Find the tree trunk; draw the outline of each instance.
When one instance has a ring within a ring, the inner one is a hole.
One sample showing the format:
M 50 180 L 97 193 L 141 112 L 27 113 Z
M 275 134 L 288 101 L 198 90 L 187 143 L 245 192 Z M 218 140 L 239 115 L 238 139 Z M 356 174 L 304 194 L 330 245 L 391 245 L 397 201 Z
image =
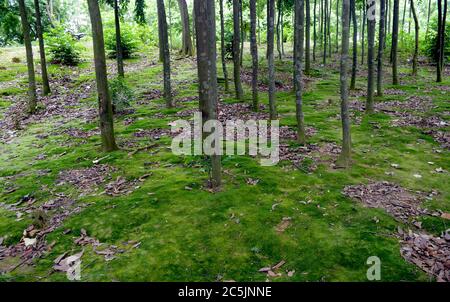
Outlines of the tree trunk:
M 114 0 L 114 14 L 115 26 L 116 46 L 116 53 L 117 63 L 118 73 L 119 77 L 124 77 L 123 53 L 122 49 L 121 38 L 120 22 L 119 13 L 118 0 Z
M 356 82 L 357 66 L 358 62 L 357 55 L 357 50 L 358 46 L 357 44 L 358 38 L 357 25 L 356 10 L 356 6 L 355 1 L 357 0 L 350 0 L 350 6 L 351 16 L 353 27 L 353 43 L 352 48 L 353 46 L 352 59 L 352 63 L 351 80 L 350 89 L 355 90 L 356 88 Z
M 316 47 L 317 39 L 316 24 L 317 20 L 316 16 L 316 12 L 317 0 L 314 0 L 313 11 L 313 20 L 314 18 L 313 25 L 313 51 L 312 53 L 313 57 L 313 61 L 316 61 Z
M 375 28 L 376 24 L 375 15 L 375 10 L 371 11 L 373 5 L 375 7 L 375 0 L 367 0 L 367 27 L 368 49 L 368 74 L 367 89 L 366 112 L 369 113 L 373 113 L 374 109 L 374 78 L 375 72 L 374 74 L 375 68 L 374 60 L 375 54 L 375 49 L 374 45 L 375 41 Z
M 327 31 L 328 37 L 328 57 L 331 58 L 332 49 L 331 34 L 331 22 L 332 4 L 332 0 L 329 0 L 329 4 L 328 19 Z
M 367 16 L 366 5 L 366 1 L 368 0 L 363 0 L 363 15 L 362 24 L 361 41 L 362 39 L 361 46 L 361 65 L 365 64 L 364 63 L 365 51 L 365 28 Z
M 250 23 L 251 27 L 250 40 L 251 44 L 252 64 L 252 88 L 253 110 L 257 112 L 259 108 L 258 91 L 258 48 L 256 36 L 256 20 L 257 16 L 256 7 L 256 0 L 250 0 Z
M 426 32 L 425 37 L 429 36 L 428 35 L 429 27 L 430 18 L 431 6 L 431 0 L 428 1 L 427 17 L 427 21 Z
M 169 50 L 172 50 L 173 48 L 172 30 L 172 14 L 171 7 L 172 9 L 172 4 L 171 0 L 168 0 L 168 16 L 169 21 L 168 28 L 169 46 Z
M 217 104 L 218 100 L 217 91 L 216 49 L 215 22 L 215 1 L 194 0 L 194 4 L 196 13 L 197 53 L 197 61 L 199 88 L 199 104 L 203 119 L 203 123 L 209 120 L 217 120 Z M 221 186 L 221 158 L 219 154 L 215 154 L 211 156 L 211 186 L 216 189 Z M 203 132 L 203 138 L 211 134 Z
M 349 4 L 350 0 L 342 0 L 343 4 L 342 9 L 342 34 L 341 53 L 340 76 L 340 85 L 341 107 L 341 116 L 343 132 L 343 141 L 342 150 L 336 164 L 341 167 L 347 167 L 350 165 L 351 157 L 351 145 L 350 122 L 348 106 L 348 85 L 347 80 L 348 68 L 349 36 L 349 19 L 350 9 Z
M 159 32 L 160 36 L 159 37 L 160 43 L 163 49 L 163 70 L 164 92 L 164 96 L 167 108 L 171 108 L 173 106 L 172 101 L 171 78 L 170 54 L 168 38 L 168 31 L 164 4 L 164 0 L 157 0 L 158 17 L 158 21 L 160 28 Z
M 382 68 L 383 66 L 383 56 L 385 33 L 386 12 L 385 8 L 386 4 L 386 0 L 380 0 L 380 12 L 379 37 L 378 53 L 377 66 L 377 95 L 382 97 L 383 93 L 383 82 L 382 84 L 383 76 Z
M 394 0 L 393 17 L 392 41 L 392 67 L 393 81 L 393 85 L 398 85 L 399 81 L 398 82 L 397 65 L 397 53 L 398 43 L 399 21 L 399 0 Z
M 306 18 L 305 22 L 306 20 L 305 45 L 305 74 L 310 74 L 310 25 L 311 21 L 310 14 L 310 0 L 305 0 Z
M 43 95 L 47 95 L 51 93 L 49 82 L 47 69 L 46 62 L 45 49 L 43 36 L 43 32 L 41 20 L 41 15 L 39 3 L 39 0 L 34 0 L 36 19 L 36 32 L 38 37 L 39 43 L 40 60 L 41 66 L 42 77 L 43 85 Z
M 281 20 L 281 0 L 278 0 L 277 3 L 278 12 L 277 17 L 277 23 L 276 27 L 277 37 L 277 49 L 279 60 L 283 59 L 282 58 L 281 47 L 281 36 L 280 32 Z
M 409 0 L 411 1 L 411 9 L 413 16 L 415 28 L 415 47 L 413 57 L 413 64 L 412 75 L 415 76 L 417 75 L 417 65 L 419 46 L 419 23 L 414 4 L 414 2 L 413 0 Z
M 267 6 L 268 11 L 267 15 L 268 19 L 267 42 L 268 56 L 268 67 L 269 89 L 269 98 L 270 116 L 271 120 L 277 119 L 276 99 L 275 90 L 275 78 L 274 55 L 274 30 L 275 8 L 275 0 L 268 0 L 268 8 Z
M 243 93 L 240 76 L 240 18 L 240 5 L 239 0 L 233 0 L 233 30 L 234 28 L 233 37 L 233 52 L 234 74 L 234 80 L 236 97 L 239 101 L 243 101 Z
M 224 20 L 223 1 L 225 0 L 220 0 L 220 9 L 221 39 L 221 55 L 222 67 L 224 76 L 225 86 L 225 91 L 228 92 L 229 90 L 228 74 L 227 70 L 225 54 L 225 27 Z
M 186 2 L 186 0 L 178 0 L 178 4 L 180 12 L 181 21 L 182 27 L 182 46 L 181 53 L 182 55 L 191 56 L 193 55 L 193 48 L 191 36 L 190 25 L 189 15 L 188 8 Z
M 303 47 L 304 37 L 304 0 L 295 0 L 295 4 L 294 44 L 294 84 L 296 99 L 296 106 L 297 134 L 297 139 L 300 144 L 305 144 L 306 140 L 303 109 L 302 94 L 303 90 L 302 75 Z
M 108 87 L 106 63 L 104 44 L 103 29 L 100 11 L 97 0 L 87 0 L 92 29 L 93 47 L 94 53 L 95 69 L 99 106 L 100 126 L 103 151 L 108 152 L 113 151 L 118 149 L 115 141 L 114 130 L 112 105 Z
M 27 63 L 28 77 L 28 98 L 29 96 L 28 105 L 28 113 L 33 114 L 36 110 L 37 101 L 36 90 L 36 84 L 34 67 L 33 56 L 30 34 L 30 27 L 28 22 L 26 8 L 24 0 L 18 0 L 22 27 L 26 52 Z
M 328 0 L 324 0 L 324 9 L 323 7 L 324 13 L 323 38 L 324 42 L 323 53 L 323 62 L 324 66 L 326 64 L 327 50 L 327 33 L 328 13 Z
M 245 38 L 245 33 L 243 17 L 243 9 L 242 0 L 239 0 L 239 9 L 240 27 L 241 32 L 240 37 L 240 67 L 244 66 L 243 65 L 244 44 Z

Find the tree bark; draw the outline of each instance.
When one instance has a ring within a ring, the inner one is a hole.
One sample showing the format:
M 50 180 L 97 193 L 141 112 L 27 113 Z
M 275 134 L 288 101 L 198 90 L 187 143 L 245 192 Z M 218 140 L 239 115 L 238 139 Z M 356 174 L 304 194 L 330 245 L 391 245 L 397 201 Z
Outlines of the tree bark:
M 240 76 L 240 38 L 241 40 L 240 33 L 240 5 L 239 0 L 233 0 L 233 52 L 234 74 L 234 80 L 236 97 L 239 101 L 243 101 L 243 93 Z
M 398 43 L 399 21 L 399 0 L 394 0 L 393 17 L 392 41 L 392 67 L 393 81 L 393 85 L 398 85 L 399 81 L 398 82 L 397 63 L 397 53 Z
M 375 15 L 375 10 L 371 13 L 372 6 L 375 6 L 375 0 L 367 0 L 367 28 L 368 50 L 368 75 L 367 88 L 366 111 L 368 113 L 373 113 L 374 109 L 374 79 L 375 63 L 374 65 L 375 49 L 374 45 L 375 39 L 375 28 L 376 24 Z
M 182 46 L 181 53 L 182 55 L 191 56 L 193 55 L 193 48 L 191 36 L 190 25 L 189 14 L 187 5 L 186 0 L 178 0 L 178 4 L 180 12 L 181 21 L 182 27 Z
M 340 52 L 339 51 L 339 19 L 339 0 L 337 0 L 336 7 L 336 53 Z
M 442 72 L 444 67 L 445 47 L 445 29 L 446 25 L 447 5 L 447 0 L 444 0 L 444 8 L 442 8 L 442 4 L 441 0 L 438 0 L 438 46 L 437 53 L 438 51 L 437 59 L 438 57 L 437 64 L 437 82 L 442 82 Z
M 242 0 L 239 0 L 239 9 L 240 27 L 240 31 L 241 29 L 240 36 L 240 67 L 244 66 L 243 65 L 243 57 L 244 49 L 245 33 L 243 17 L 243 7 Z
M 362 7 L 363 13 L 362 25 L 361 40 L 362 40 L 361 45 L 361 65 L 365 64 L 364 63 L 365 51 L 365 28 L 367 16 L 366 5 L 366 1 L 368 0 L 363 0 L 363 9 Z
M 327 33 L 328 15 L 328 0 L 324 0 L 324 6 L 323 11 L 324 9 L 323 35 L 324 44 L 323 51 L 323 62 L 324 66 L 326 64 L 327 52 L 327 37 L 328 31 Z
M 118 0 L 114 0 L 114 15 L 115 25 L 116 47 L 116 54 L 118 73 L 119 77 L 124 77 L 123 53 L 121 41 L 121 35 L 120 24 L 119 11 Z
M 352 45 L 353 49 L 352 54 L 352 63 L 351 80 L 350 89 L 355 91 L 356 87 L 356 81 L 357 67 L 358 61 L 357 52 L 358 44 L 357 46 L 358 38 L 357 24 L 356 11 L 356 5 L 355 0 L 350 0 L 350 6 L 351 16 L 353 27 L 353 41 Z
M 269 92 L 269 98 L 270 116 L 271 120 L 277 119 L 276 99 L 275 90 L 275 78 L 274 55 L 274 30 L 275 8 L 275 0 L 268 0 L 268 8 L 267 6 L 268 11 L 267 15 L 268 19 L 267 42 L 268 58 L 268 70 Z
M 38 37 L 39 43 L 39 48 L 41 68 L 43 85 L 43 95 L 47 95 L 51 93 L 48 76 L 46 61 L 44 41 L 43 36 L 43 32 L 41 20 L 41 14 L 40 9 L 39 0 L 34 0 L 36 20 L 36 32 Z
M 420 31 L 419 25 L 419 21 L 417 16 L 416 11 L 413 0 L 409 0 L 411 1 L 411 10 L 413 15 L 415 30 L 415 47 L 413 57 L 413 62 L 412 75 L 415 76 L 417 75 L 417 63 L 418 59 L 419 43 L 419 29 Z
M 33 56 L 30 34 L 30 27 L 28 22 L 26 8 L 24 0 L 18 0 L 21 19 L 21 23 L 22 27 L 26 52 L 27 63 L 28 77 L 28 113 L 33 114 L 36 110 L 37 101 L 36 90 L 36 84 L 34 67 Z
M 340 76 L 340 85 L 341 107 L 341 115 L 343 134 L 343 141 L 342 150 L 336 164 L 341 167 L 347 167 L 350 165 L 351 157 L 351 145 L 350 122 L 348 106 L 348 84 L 347 82 L 348 66 L 349 38 L 349 15 L 350 11 L 349 6 L 349 0 L 342 0 L 342 34 L 341 53 Z
M 97 0 L 87 0 L 92 29 L 93 44 L 95 68 L 97 90 L 98 94 L 99 107 L 100 125 L 103 151 L 108 152 L 113 151 L 118 149 L 115 140 L 113 118 L 113 113 L 111 99 L 108 87 L 106 61 L 104 46 L 103 28 L 99 6 Z
M 215 1 L 194 0 L 194 4 L 196 13 L 197 53 L 197 59 L 199 87 L 199 102 L 200 108 L 204 122 L 217 119 L 217 81 L 216 58 L 215 13 Z M 216 189 L 221 186 L 221 157 L 217 153 L 211 156 L 211 186 Z M 204 137 L 211 133 L 203 133 Z
M 225 0 L 221 0 L 219 1 L 220 9 L 220 15 L 221 35 L 221 56 L 222 66 L 225 84 L 225 91 L 228 92 L 229 90 L 228 72 L 227 70 L 225 54 L 225 27 L 224 18 L 223 1 Z
M 164 92 L 164 97 L 167 107 L 169 108 L 173 107 L 172 101 L 171 78 L 170 54 L 168 38 L 168 31 L 164 4 L 164 0 L 157 0 L 158 18 L 158 22 L 160 27 L 159 34 L 159 40 L 161 41 L 160 45 L 162 46 L 163 58 L 163 70 Z
M 313 11 L 313 48 L 312 57 L 313 55 L 313 61 L 316 61 L 316 46 L 317 40 L 316 23 L 317 21 L 316 14 L 317 16 L 316 12 L 317 0 L 314 0 Z
M 281 0 L 278 0 L 277 3 L 277 7 L 278 11 L 277 18 L 276 30 L 277 36 L 277 49 L 279 60 L 283 59 L 282 58 L 281 47 L 281 36 L 280 32 L 281 20 Z
M 252 88 L 253 110 L 257 112 L 259 108 L 258 90 L 258 48 L 256 34 L 256 21 L 257 17 L 256 4 L 256 0 L 250 0 L 250 23 L 251 31 L 250 36 L 252 60 Z
M 383 94 L 383 70 L 382 72 L 383 64 L 383 55 L 385 34 L 386 10 L 386 0 L 380 0 L 380 12 L 379 37 L 378 53 L 377 66 L 377 95 L 381 97 Z
M 429 36 L 428 35 L 429 27 L 430 18 L 431 6 L 431 0 L 428 1 L 427 17 L 427 24 L 425 37 Z
M 305 0 L 306 20 L 305 19 L 306 25 L 305 40 L 305 74 L 310 74 L 310 47 L 310 27 L 311 23 L 310 12 L 310 0 Z
M 304 120 L 303 105 L 302 95 L 303 91 L 302 74 L 303 49 L 304 37 L 304 0 L 295 0 L 295 7 L 294 42 L 294 84 L 296 99 L 296 109 L 297 131 L 297 139 L 300 144 L 305 144 L 306 140 Z

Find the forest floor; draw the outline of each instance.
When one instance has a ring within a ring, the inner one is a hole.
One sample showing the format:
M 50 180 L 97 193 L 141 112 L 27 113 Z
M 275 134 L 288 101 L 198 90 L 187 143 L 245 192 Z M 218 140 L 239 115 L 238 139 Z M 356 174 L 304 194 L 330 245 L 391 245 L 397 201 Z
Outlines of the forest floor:
M 391 86 L 390 69 L 386 64 L 385 96 L 377 99 L 376 113 L 367 117 L 363 112 L 366 80 L 365 69 L 359 71 L 357 90 L 351 92 L 353 155 L 352 168 L 336 170 L 333 163 L 340 151 L 341 137 L 339 91 L 339 56 L 335 55 L 325 67 L 316 62 L 311 75 L 307 77 L 304 98 L 305 119 L 309 136 L 307 146 L 298 146 L 295 141 L 295 102 L 291 84 L 292 64 L 289 56 L 277 63 L 277 98 L 281 127 L 281 163 L 272 167 L 260 166 L 259 161 L 249 156 L 223 156 L 224 185 L 219 192 L 210 192 L 207 187 L 208 165 L 202 157 L 173 155 L 170 149 L 171 136 L 169 123 L 180 118 L 191 118 L 198 105 L 195 59 L 175 58 L 172 63 L 176 108 L 166 110 L 162 96 L 162 67 L 157 60 L 157 49 L 126 62 L 126 82 L 133 88 L 136 97 L 131 110 L 115 117 L 115 127 L 120 151 L 107 154 L 101 153 L 97 117 L 94 76 L 91 58 L 77 67 L 50 66 L 52 96 L 40 98 L 38 113 L 31 117 L 21 115 L 27 85 L 24 51 L 17 48 L 3 48 L 0 54 L 0 281 L 66 281 L 64 261 L 70 254 L 81 258 L 81 281 L 366 281 L 367 259 L 376 255 L 381 261 L 381 281 L 450 281 L 449 220 L 450 205 L 449 156 L 450 91 L 449 70 L 445 71 L 445 83 L 435 84 L 435 67 L 421 64 L 417 78 L 412 78 L 405 59 L 400 70 L 401 85 Z M 220 113 L 225 118 L 268 118 L 266 66 L 261 49 L 261 112 L 256 114 L 250 112 L 251 93 L 249 84 L 250 57 L 245 54 L 243 75 L 246 104 L 239 104 L 220 86 Z M 108 61 L 110 74 L 115 74 L 114 61 Z M 18 57 L 22 62 L 13 64 L 12 57 Z

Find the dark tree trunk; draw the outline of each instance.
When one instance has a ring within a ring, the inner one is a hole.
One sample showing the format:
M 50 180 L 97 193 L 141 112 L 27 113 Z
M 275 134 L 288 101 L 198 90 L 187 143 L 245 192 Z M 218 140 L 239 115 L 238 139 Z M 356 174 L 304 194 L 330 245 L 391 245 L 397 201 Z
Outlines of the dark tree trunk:
M 250 25 L 251 29 L 250 38 L 251 45 L 252 65 L 252 88 L 253 110 L 258 111 L 259 104 L 258 95 L 258 48 L 256 36 L 256 21 L 257 17 L 256 6 L 256 0 L 250 0 Z
M 46 62 L 45 49 L 43 36 L 43 32 L 41 20 L 41 15 L 39 3 L 39 0 L 34 0 L 36 19 L 36 32 L 38 37 L 39 43 L 40 60 L 41 66 L 42 77 L 43 85 L 43 95 L 47 95 L 51 93 L 49 82 L 47 69 Z
M 340 76 L 340 84 L 341 106 L 341 116 L 343 132 L 343 141 L 342 150 L 336 164 L 341 167 L 347 167 L 350 165 L 351 157 L 351 145 L 350 122 L 348 106 L 348 83 L 347 79 L 348 69 L 349 35 L 349 21 L 350 9 L 349 4 L 350 0 L 342 0 L 343 4 L 342 9 L 342 34 L 341 53 Z
M 37 101 L 36 90 L 36 84 L 34 67 L 33 56 L 30 34 L 30 27 L 28 22 L 26 8 L 24 0 L 18 0 L 22 27 L 26 52 L 27 63 L 28 77 L 28 98 L 29 96 L 28 105 L 28 113 L 33 114 L 36 110 Z
M 215 1 L 194 0 L 194 4 L 196 13 L 197 53 L 198 80 L 199 82 L 199 104 L 204 123 L 209 120 L 217 120 L 217 104 L 218 100 L 217 89 L 216 50 L 215 21 Z M 221 186 L 221 157 L 217 153 L 211 156 L 211 186 L 216 189 Z M 210 133 L 203 133 L 204 137 L 210 135 Z
M 368 50 L 368 74 L 367 89 L 366 112 L 369 113 L 373 113 L 374 108 L 374 92 L 375 66 L 374 62 L 375 54 L 375 28 L 376 24 L 375 15 L 375 10 L 371 11 L 373 5 L 375 7 L 375 0 L 367 0 L 367 28 Z
M 399 0 L 394 0 L 393 17 L 392 41 L 392 67 L 393 81 L 393 85 L 398 85 L 399 81 L 398 82 L 397 65 L 397 53 L 398 43 L 399 21 Z
M 302 74 L 303 49 L 304 37 L 304 0 L 295 0 L 295 7 L 294 46 L 294 85 L 296 97 L 296 109 L 297 131 L 297 139 L 300 144 L 305 144 L 306 140 L 304 120 L 303 106 L 302 95 L 303 91 Z
M 118 0 L 114 0 L 114 12 L 115 26 L 116 46 L 116 54 L 117 62 L 118 74 L 120 77 L 124 77 L 124 73 L 123 54 L 121 40 L 120 20 L 119 15 L 119 11 Z
M 351 16 L 353 27 L 353 41 L 352 45 L 353 49 L 352 56 L 352 63 L 351 80 L 350 89 L 355 90 L 356 88 L 356 82 L 357 66 L 358 62 L 357 57 L 357 50 L 358 46 L 357 44 L 358 38 L 357 25 L 356 10 L 356 6 L 355 1 L 357 0 L 350 0 L 350 6 Z
M 242 0 L 239 0 L 239 9 L 240 27 L 241 32 L 240 35 L 240 65 L 242 68 L 243 64 L 244 44 L 245 38 L 245 33 L 243 17 L 243 7 Z
M 191 36 L 190 25 L 189 15 L 188 8 L 186 2 L 186 0 L 178 0 L 178 4 L 180 12 L 181 21 L 182 27 L 182 45 L 181 54 L 183 55 L 192 56 L 193 54 L 193 48 Z
M 409 0 L 411 1 L 411 9 L 413 16 L 415 28 L 415 47 L 413 57 L 413 62 L 412 75 L 415 76 L 417 75 L 417 63 L 418 59 L 419 43 L 419 21 L 417 16 L 416 11 L 413 0 Z
M 310 48 L 310 27 L 311 23 L 310 12 L 310 0 L 305 0 L 306 18 L 305 22 L 306 20 L 305 45 L 305 72 L 306 74 L 310 74 Z
M 274 30 L 275 8 L 275 0 L 268 0 L 268 8 L 267 6 L 268 11 L 267 15 L 268 19 L 267 42 L 268 56 L 268 68 L 269 90 L 269 98 L 270 116 L 271 120 L 277 119 L 276 99 L 275 90 L 275 78 L 274 55 Z
M 103 151 L 108 152 L 113 151 L 118 149 L 115 140 L 113 118 L 113 113 L 111 99 L 108 87 L 106 61 L 104 46 L 103 28 L 99 6 L 97 0 L 87 0 L 88 4 L 89 12 L 92 28 L 93 45 L 95 66 L 96 81 L 97 87 L 99 106 L 100 126 Z
M 229 85 L 227 68 L 226 64 L 225 51 L 225 25 L 224 20 L 223 1 L 225 0 L 220 0 L 220 14 L 221 34 L 221 55 L 222 67 L 224 76 L 225 86 L 225 91 L 228 92 L 229 90 Z
M 385 38 L 384 33 L 385 35 L 386 9 L 385 11 L 386 0 L 380 0 L 380 14 L 379 35 L 379 39 L 377 65 L 377 95 L 382 97 L 383 93 L 383 73 L 382 69 L 383 65 L 383 58 L 384 42 Z
M 240 38 L 241 40 L 240 33 L 240 0 L 233 0 L 233 52 L 234 74 L 234 81 L 236 97 L 239 101 L 243 101 L 243 93 L 240 76 Z
M 446 25 L 447 5 L 447 0 L 444 0 L 444 6 L 442 9 L 442 4 L 441 0 L 438 0 L 438 32 L 437 65 L 437 82 L 442 82 L 442 72 L 444 67 L 445 47 L 445 29 Z
M 159 32 L 160 36 L 159 37 L 160 43 L 163 49 L 163 70 L 164 92 L 164 96 L 167 108 L 171 108 L 173 106 L 172 101 L 171 77 L 170 54 L 168 36 L 168 32 L 166 16 L 164 4 L 164 0 L 157 0 L 158 17 L 158 21 L 160 28 Z

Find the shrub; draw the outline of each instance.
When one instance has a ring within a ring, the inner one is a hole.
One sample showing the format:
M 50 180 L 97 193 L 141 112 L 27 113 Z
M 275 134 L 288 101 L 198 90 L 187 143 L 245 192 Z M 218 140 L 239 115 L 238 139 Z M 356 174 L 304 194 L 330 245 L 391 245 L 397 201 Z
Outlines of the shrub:
M 437 19 L 433 19 L 430 23 L 429 29 L 423 47 L 423 51 L 425 54 L 427 56 L 435 62 L 437 62 L 437 50 L 438 42 L 437 23 Z M 444 51 L 444 55 L 445 61 L 450 60 L 450 22 L 447 21 L 445 26 Z
M 134 96 L 134 94 L 130 87 L 127 85 L 122 77 L 119 77 L 110 81 L 109 84 L 113 106 L 113 113 L 119 113 L 124 112 L 131 107 L 130 103 Z
M 130 58 L 137 48 L 139 43 L 134 32 L 133 27 L 127 24 L 121 24 L 121 44 L 123 56 L 123 60 L 124 59 Z M 115 28 L 114 23 L 108 23 L 105 27 L 104 33 L 105 37 L 105 47 L 108 53 L 108 58 L 116 58 L 116 41 Z
M 55 64 L 59 64 L 73 66 L 77 65 L 81 61 L 80 52 L 81 47 L 70 33 L 66 32 L 63 26 L 57 25 L 45 34 L 46 43 L 50 58 L 51 63 Z

